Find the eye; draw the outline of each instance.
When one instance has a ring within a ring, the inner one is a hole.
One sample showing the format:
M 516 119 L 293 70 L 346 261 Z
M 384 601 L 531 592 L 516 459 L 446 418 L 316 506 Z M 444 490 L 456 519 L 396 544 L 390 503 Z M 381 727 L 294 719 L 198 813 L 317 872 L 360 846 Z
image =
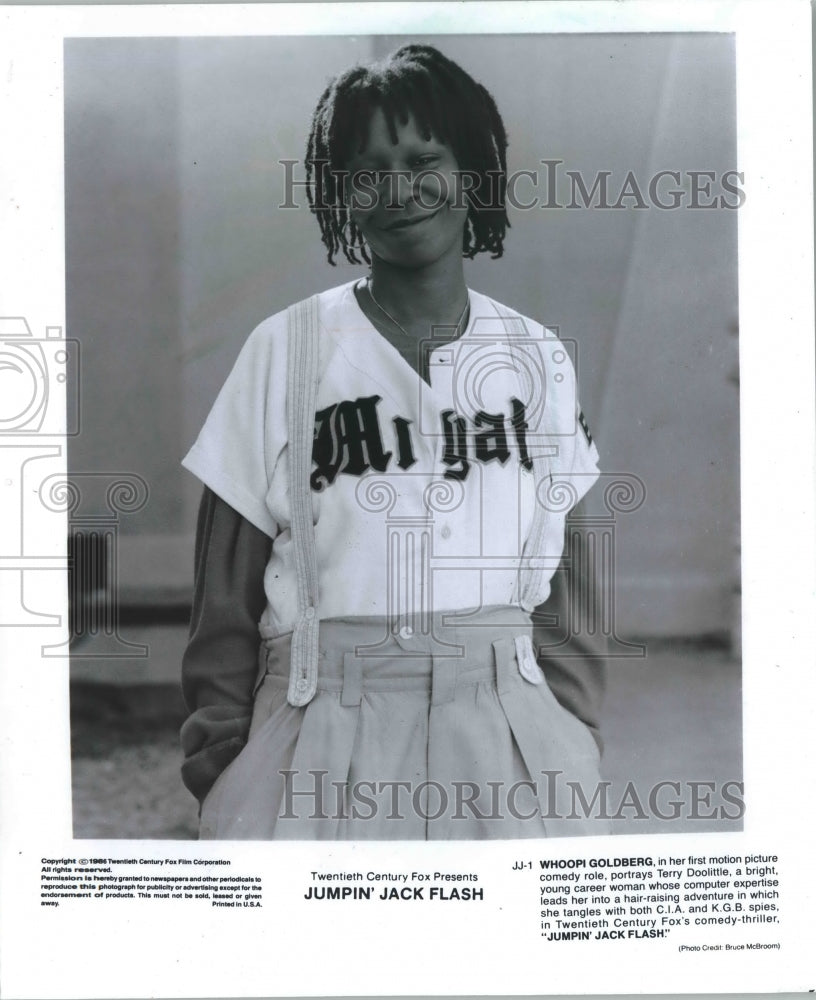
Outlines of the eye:
M 415 165 L 421 169 L 426 169 L 431 167 L 438 163 L 440 158 L 438 154 L 434 153 L 426 153 L 416 158 Z

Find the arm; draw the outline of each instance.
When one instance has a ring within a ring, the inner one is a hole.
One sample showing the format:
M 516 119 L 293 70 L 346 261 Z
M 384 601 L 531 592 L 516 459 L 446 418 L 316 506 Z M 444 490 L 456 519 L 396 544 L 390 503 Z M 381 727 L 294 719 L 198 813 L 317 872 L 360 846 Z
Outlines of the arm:
M 599 730 L 600 714 L 606 683 L 607 638 L 598 626 L 594 637 L 584 630 L 578 635 L 571 632 L 571 602 L 580 601 L 583 607 L 599 607 L 599 584 L 594 572 L 586 570 L 583 559 L 572 561 L 563 559 L 552 579 L 550 597 L 533 612 L 534 631 L 533 639 L 538 661 L 558 702 L 588 726 L 601 750 L 603 745 Z M 575 524 L 567 523 L 567 536 L 582 530 Z
M 205 486 L 198 517 L 195 555 L 195 582 L 189 642 L 182 660 L 182 691 L 191 714 L 181 728 L 181 741 L 185 756 L 181 771 L 185 786 L 202 801 L 220 773 L 236 757 L 246 743 L 252 715 L 253 692 L 258 670 L 259 643 L 258 622 L 265 605 L 263 577 L 273 541 Z

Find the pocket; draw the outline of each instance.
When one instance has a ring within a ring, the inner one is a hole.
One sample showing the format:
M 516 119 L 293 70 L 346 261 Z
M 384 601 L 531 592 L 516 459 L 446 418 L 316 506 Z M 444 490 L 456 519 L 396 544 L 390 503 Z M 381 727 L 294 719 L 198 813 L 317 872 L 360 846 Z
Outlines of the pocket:
M 267 673 L 257 689 L 247 741 L 239 752 L 219 775 L 209 792 L 202 802 L 199 823 L 199 839 L 218 839 L 223 837 L 223 822 L 218 821 L 223 812 L 221 805 L 235 774 L 246 768 L 248 759 L 255 751 L 258 738 L 263 732 L 264 725 L 268 723 L 275 707 L 275 701 L 281 702 L 281 692 L 272 685 L 262 683 L 269 677 Z
M 589 728 L 559 703 L 535 661 L 529 636 L 525 635 L 518 642 L 502 640 L 494 644 L 497 658 L 497 685 L 500 702 L 530 778 L 535 783 L 547 837 L 608 833 L 608 825 L 605 821 L 586 816 L 581 808 L 582 797 L 591 803 L 600 783 L 599 752 Z M 526 674 L 535 677 L 540 676 L 540 680 L 528 680 Z
M 205 797 L 201 805 L 199 820 L 199 840 L 218 839 L 218 825 L 219 805 L 223 792 L 224 785 L 230 772 L 246 749 L 245 746 L 227 767 L 222 771 Z
M 589 727 L 559 702 L 535 656 L 533 645 L 529 635 L 525 634 L 515 639 L 516 656 L 519 673 L 522 678 L 541 690 L 541 694 L 548 705 L 548 710 L 561 719 L 561 723 L 571 734 L 577 745 L 575 750 L 579 750 L 582 758 L 586 752 L 597 768 L 600 762 L 600 749 Z
M 292 756 L 304 712 L 287 704 L 285 690 L 272 684 L 261 686 L 255 708 L 252 733 L 246 745 L 225 771 L 221 774 L 203 803 L 200 820 L 200 839 L 236 840 L 273 838 L 284 788 L 281 770 L 291 768 Z

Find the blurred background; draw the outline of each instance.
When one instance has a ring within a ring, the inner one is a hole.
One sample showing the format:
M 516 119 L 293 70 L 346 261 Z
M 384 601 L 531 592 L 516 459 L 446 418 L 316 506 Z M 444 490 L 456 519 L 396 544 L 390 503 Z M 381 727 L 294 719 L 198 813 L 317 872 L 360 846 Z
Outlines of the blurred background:
M 366 272 L 346 264 L 330 267 L 301 187 L 287 210 L 282 160 L 293 160 L 298 181 L 311 111 L 329 79 L 356 62 L 378 57 L 409 40 L 434 43 L 493 92 L 509 133 L 509 171 L 538 171 L 539 184 L 519 183 L 518 196 L 568 206 L 573 196 L 567 171 L 579 171 L 587 189 L 606 171 L 610 208 L 558 207 L 513 210 L 504 258 L 466 263 L 469 285 L 556 329 L 574 348 L 583 408 L 601 453 L 602 469 L 641 491 L 636 502 L 611 503 L 597 487 L 588 500 L 584 517 L 611 541 L 613 556 L 603 568 L 614 605 L 609 629 L 613 643 L 605 721 L 605 775 L 621 790 L 630 780 L 646 792 L 656 780 L 739 781 L 741 774 L 739 607 L 739 435 L 736 210 L 722 207 L 690 208 L 693 170 L 714 174 L 696 201 L 700 207 L 722 196 L 721 176 L 737 169 L 734 46 L 730 35 L 552 35 L 70 39 L 65 44 L 65 132 L 67 336 L 80 341 L 80 426 L 69 445 L 69 469 L 83 496 L 70 518 L 72 629 L 71 693 L 75 837 L 195 837 L 197 805 L 180 784 L 177 730 L 185 714 L 177 684 L 191 598 L 194 532 L 200 486 L 180 465 L 248 333 L 265 317 L 306 296 Z M 626 813 L 618 832 L 735 829 L 735 822 L 701 818 L 663 825 Z M 681 208 L 664 211 L 649 198 L 649 182 L 659 171 L 679 171 L 681 183 L 661 183 L 660 197 L 674 187 L 684 196 Z M 542 160 L 556 161 L 557 187 L 548 186 Z M 643 195 L 619 199 L 630 175 Z

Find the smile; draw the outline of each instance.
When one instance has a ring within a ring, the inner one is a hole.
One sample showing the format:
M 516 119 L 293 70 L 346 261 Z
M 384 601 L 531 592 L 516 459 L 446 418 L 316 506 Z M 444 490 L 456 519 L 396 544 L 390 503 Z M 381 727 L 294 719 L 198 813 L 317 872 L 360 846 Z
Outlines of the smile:
M 412 228 L 423 224 L 436 216 L 441 211 L 441 207 L 431 213 L 415 216 L 408 218 L 402 218 L 382 228 L 389 232 Z

